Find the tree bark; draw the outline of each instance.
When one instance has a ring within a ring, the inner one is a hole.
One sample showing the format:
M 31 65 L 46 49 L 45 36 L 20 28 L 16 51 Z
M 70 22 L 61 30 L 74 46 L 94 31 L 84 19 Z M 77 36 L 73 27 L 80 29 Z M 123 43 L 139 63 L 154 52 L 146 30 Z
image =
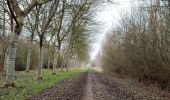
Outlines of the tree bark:
M 31 41 L 28 46 L 28 52 L 27 57 L 26 68 L 26 72 L 29 72 L 30 68 L 31 57 L 32 51 L 32 41 Z
M 5 7 L 4 9 L 4 13 L 3 18 L 4 16 L 3 23 L 3 27 L 4 25 L 3 30 L 3 35 L 1 36 L 5 37 L 6 29 L 5 30 L 6 26 L 5 28 L 6 24 L 6 20 L 5 11 Z
M 66 61 L 65 68 L 67 72 L 69 68 L 69 56 L 67 56 Z
M 54 53 L 53 66 L 52 74 L 56 74 L 56 68 L 58 61 L 57 63 L 58 59 L 58 52 L 59 54 L 58 50 L 55 50 Z
M 4 62 L 3 66 L 4 66 L 3 72 L 3 76 L 6 76 L 6 69 L 9 64 L 9 50 L 7 49 L 5 53 Z
M 14 35 L 10 44 L 9 51 L 9 61 L 7 63 L 6 70 L 6 74 L 5 87 L 14 87 L 15 86 L 14 82 L 15 78 L 14 80 L 15 65 L 15 61 L 17 48 L 18 41 L 19 35 L 18 34 L 14 34 Z M 20 26 L 19 28 L 21 28 Z
M 60 72 L 63 72 L 64 70 L 65 62 L 65 58 L 63 54 L 62 59 L 61 69 Z
M 47 69 L 50 69 L 50 57 L 48 57 L 48 62 Z
M 167 49 L 168 53 L 166 54 L 168 54 L 167 58 L 169 59 L 167 59 L 169 62 L 170 58 L 170 0 L 168 0 L 168 9 L 167 22 L 167 35 L 166 33 L 167 37 L 166 35 L 167 43 Z
M 48 48 L 48 62 L 47 69 L 50 69 L 50 59 L 51 61 L 50 57 L 51 58 L 50 54 L 51 56 L 50 52 L 50 48 Z
M 17 18 L 19 24 L 15 25 L 14 35 L 13 33 L 12 36 L 13 34 L 12 39 L 11 43 L 10 41 L 9 50 L 9 64 L 10 65 L 6 66 L 6 74 L 5 87 L 15 87 L 14 80 L 15 65 L 16 55 L 17 48 L 19 36 L 22 30 L 24 19 L 24 18 L 25 17 L 21 16 Z
M 38 66 L 37 79 L 37 80 L 41 79 L 40 80 L 42 79 L 42 74 L 43 60 L 43 48 L 44 47 L 40 46 L 39 57 Z
M 168 15 L 168 34 L 170 34 L 170 0 L 168 0 L 168 12 L 169 10 Z

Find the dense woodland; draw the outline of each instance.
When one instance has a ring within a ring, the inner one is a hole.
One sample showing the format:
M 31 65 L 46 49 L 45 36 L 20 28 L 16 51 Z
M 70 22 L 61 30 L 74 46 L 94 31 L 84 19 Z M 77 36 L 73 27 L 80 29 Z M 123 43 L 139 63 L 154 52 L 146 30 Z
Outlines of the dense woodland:
M 105 72 L 110 73 L 110 74 L 117 73 L 120 75 L 124 75 L 135 78 L 142 82 L 150 83 L 159 85 L 163 88 L 168 88 L 170 85 L 170 1 L 168 0 L 144 0 L 140 1 L 136 0 L 132 6 L 131 13 L 132 14 L 127 14 L 122 16 L 119 26 L 115 28 L 113 28 L 112 32 L 108 33 L 105 39 L 105 44 L 104 42 L 101 52 L 97 55 L 101 57 L 100 58 L 101 63 L 100 63 L 103 68 Z
M 101 28 L 96 26 L 100 23 L 92 18 L 97 15 L 95 13 L 97 7 L 105 1 L 100 0 L 0 0 L 0 70 L 5 78 L 4 87 L 11 87 L 15 86 L 15 74 L 19 71 L 24 71 L 28 74 L 33 70 L 37 70 L 36 79 L 41 81 L 43 78 L 42 74 L 43 68 L 49 69 L 53 75 L 56 75 L 57 71 L 69 71 L 70 68 L 84 67 L 90 63 L 89 46 L 97 33 Z M 155 84 L 164 89 L 170 89 L 170 16 L 170 0 L 133 0 L 132 7 L 130 13 L 122 15 L 117 26 L 112 28 L 112 31 L 107 34 L 102 45 L 102 48 L 96 57 L 95 61 L 90 64 L 93 66 L 98 66 L 102 67 L 103 71 L 114 76 L 116 74 L 120 76 L 124 76 L 136 79 L 143 83 Z
M 31 70 L 37 70 L 37 79 L 42 79 L 42 68 L 52 68 L 52 74 L 56 74 L 56 69 L 59 68 L 62 70 L 67 69 L 74 67 L 78 67 L 85 66 L 89 61 L 89 43 L 92 38 L 92 31 L 95 31 L 92 28 L 95 23 L 92 18 L 94 15 L 95 4 L 99 4 L 99 1 L 83 0 L 82 1 L 78 0 L 0 0 L 0 71 L 3 72 L 6 79 L 5 86 L 13 86 L 15 78 L 15 70 L 18 71 L 22 70 L 28 72 Z

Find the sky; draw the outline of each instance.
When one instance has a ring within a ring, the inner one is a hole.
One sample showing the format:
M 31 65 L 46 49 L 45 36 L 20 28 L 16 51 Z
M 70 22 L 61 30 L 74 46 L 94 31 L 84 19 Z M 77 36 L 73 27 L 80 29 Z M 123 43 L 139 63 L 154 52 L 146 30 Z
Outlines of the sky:
M 116 4 L 106 3 L 102 5 L 102 10 L 98 11 L 96 15 L 97 15 L 95 19 L 98 21 L 100 21 L 102 23 L 100 27 L 100 32 L 98 33 L 97 40 L 92 43 L 91 46 L 91 50 L 90 54 L 91 60 L 94 60 L 97 54 L 100 50 L 102 45 L 102 41 L 103 42 L 107 32 L 111 31 L 112 28 L 119 24 L 119 21 L 122 14 L 125 13 L 129 12 L 130 14 L 131 0 L 107 0 L 110 1 L 114 1 L 115 3 Z

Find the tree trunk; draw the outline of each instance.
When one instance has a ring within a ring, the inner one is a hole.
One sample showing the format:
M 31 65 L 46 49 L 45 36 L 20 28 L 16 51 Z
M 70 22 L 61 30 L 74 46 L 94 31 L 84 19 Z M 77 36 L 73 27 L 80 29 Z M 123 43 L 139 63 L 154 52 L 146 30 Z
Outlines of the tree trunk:
M 51 58 L 50 53 L 50 49 L 48 47 L 48 62 L 47 69 L 50 69 L 50 59 L 51 61 L 50 56 Z
M 5 87 L 14 87 L 15 86 L 14 82 L 14 78 L 15 66 L 15 62 L 17 47 L 19 35 L 18 34 L 14 34 L 14 35 L 10 44 L 9 51 L 9 61 L 7 63 L 8 66 L 6 66 L 6 74 Z M 21 28 L 20 26 L 19 28 Z M 17 28 L 16 30 L 18 30 Z
M 18 42 L 19 36 L 22 30 L 23 25 L 24 17 L 18 17 L 19 21 L 20 21 L 19 24 L 18 23 L 15 27 L 14 34 L 12 34 L 13 36 L 9 46 L 9 60 L 8 64 L 9 63 L 7 67 L 6 65 L 6 76 L 5 85 L 3 85 L 7 88 L 8 87 L 15 87 L 14 80 L 15 80 L 14 78 L 15 66 L 16 54 Z M 13 30 L 10 31 L 13 33 Z M 11 27 L 13 27 L 12 25 Z
M 47 69 L 50 69 L 50 57 L 48 57 L 48 62 Z
M 5 28 L 6 24 L 6 19 L 5 12 L 6 12 L 4 7 L 4 14 L 3 18 L 4 16 L 3 23 L 3 27 L 4 25 L 3 30 L 3 35 L 1 36 L 5 37 L 6 29 L 5 30 L 6 26 Z
M 31 41 L 28 47 L 27 62 L 26 63 L 26 72 L 29 72 L 30 68 L 31 57 L 32 51 L 32 41 Z
M 42 79 L 42 74 L 43 60 L 43 48 L 44 47 L 40 46 L 39 56 L 38 67 L 37 77 L 38 81 L 40 79 Z
M 66 64 L 65 68 L 68 73 L 69 65 L 70 67 L 69 62 L 69 57 L 67 57 L 66 60 Z
M 11 69 L 9 64 L 10 63 L 10 56 L 9 53 L 10 53 L 11 44 L 9 46 L 7 46 L 7 49 L 5 54 L 5 59 L 4 59 L 4 75 L 6 77 L 5 84 L 4 84 L 4 87 L 9 87 L 14 85 L 14 82 L 11 82 L 12 84 L 10 84 L 10 82 L 7 81 L 11 79 L 9 79 L 10 76 L 9 75 L 10 75 L 10 71 Z M 14 24 L 13 24 L 13 18 L 12 17 L 10 17 L 11 25 L 10 27 L 11 27 L 11 33 L 10 36 L 15 35 L 13 34 L 14 32 L 13 32 L 13 26 Z M 8 73 L 8 76 L 7 76 Z M 12 43 L 12 42 L 11 42 Z M 8 70 L 8 71 L 7 71 Z
M 62 62 L 60 72 L 63 72 L 64 70 L 63 71 L 64 67 L 64 60 L 62 60 Z
M 167 52 L 168 56 L 167 54 L 168 58 L 168 62 L 170 59 L 170 1 L 168 1 L 168 9 L 167 22 L 167 35 L 166 33 L 167 37 L 166 35 L 167 43 L 167 48 L 168 54 Z
M 63 54 L 62 59 L 62 60 L 60 72 L 61 72 L 65 71 L 63 70 L 65 65 L 65 58 Z
M 54 53 L 53 66 L 52 74 L 56 74 L 56 69 L 58 58 L 58 52 L 59 54 L 58 50 L 56 51 L 55 49 Z
M 168 28 L 168 34 L 170 34 L 170 0 L 168 0 L 168 11 L 169 9 L 168 16 L 168 26 L 167 24 Z
M 4 62 L 3 66 L 4 66 L 3 72 L 3 76 L 6 76 L 6 69 L 9 64 L 9 50 L 7 49 L 5 53 Z

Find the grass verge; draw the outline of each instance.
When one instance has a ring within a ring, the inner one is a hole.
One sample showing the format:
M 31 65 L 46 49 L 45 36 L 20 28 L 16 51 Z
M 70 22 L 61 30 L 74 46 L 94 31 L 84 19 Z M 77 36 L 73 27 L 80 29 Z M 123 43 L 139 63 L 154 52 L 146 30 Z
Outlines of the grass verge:
M 30 72 L 31 73 L 20 72 L 16 72 L 16 76 L 17 78 L 15 82 L 17 88 L 4 88 L 0 88 L 0 100 L 24 100 L 29 98 L 30 96 L 35 94 L 47 88 L 54 86 L 58 82 L 64 79 L 78 75 L 83 72 L 91 70 L 89 69 L 71 69 L 70 71 L 66 72 L 59 72 L 55 75 L 52 75 L 50 70 L 43 70 L 43 80 L 35 80 L 36 75 L 36 71 Z M 4 78 L 1 75 L 0 77 L 0 86 L 2 87 L 3 85 Z

